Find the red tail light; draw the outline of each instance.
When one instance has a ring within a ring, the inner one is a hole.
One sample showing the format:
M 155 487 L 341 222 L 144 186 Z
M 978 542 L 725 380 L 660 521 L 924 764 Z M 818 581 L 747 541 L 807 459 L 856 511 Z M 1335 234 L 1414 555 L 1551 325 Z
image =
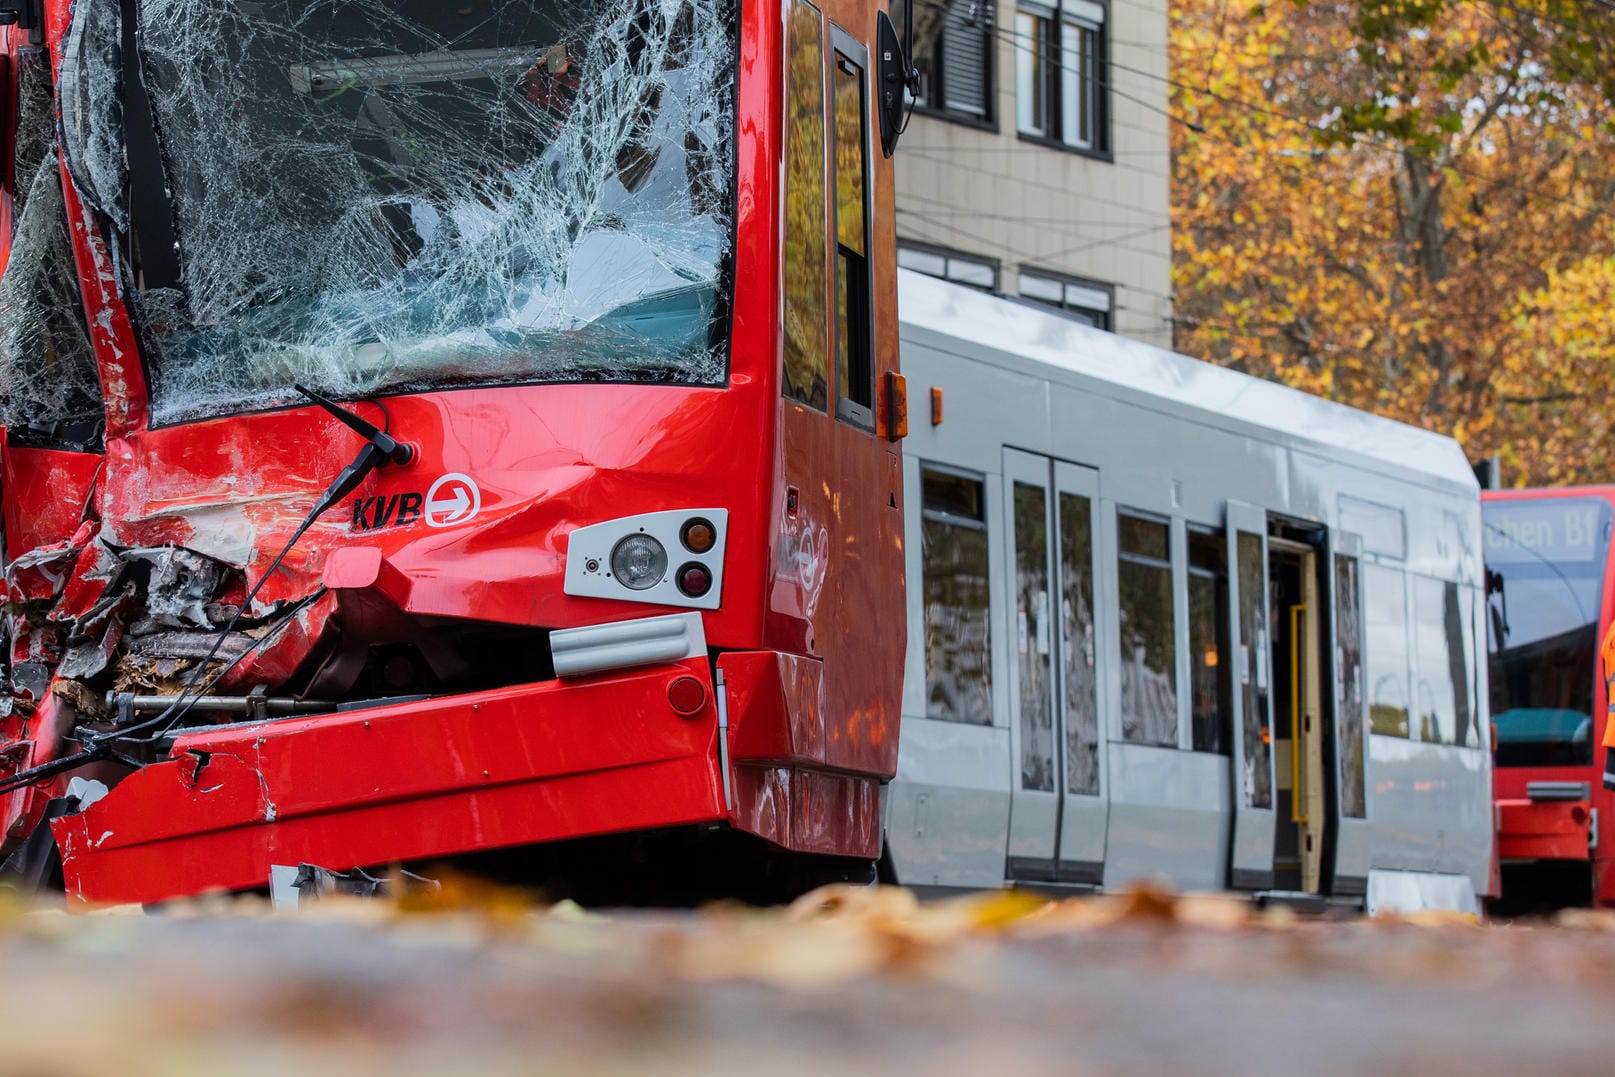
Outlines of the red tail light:
M 678 586 L 681 592 L 692 598 L 701 597 L 709 591 L 712 585 L 711 573 L 705 566 L 691 562 L 680 568 L 676 577 Z

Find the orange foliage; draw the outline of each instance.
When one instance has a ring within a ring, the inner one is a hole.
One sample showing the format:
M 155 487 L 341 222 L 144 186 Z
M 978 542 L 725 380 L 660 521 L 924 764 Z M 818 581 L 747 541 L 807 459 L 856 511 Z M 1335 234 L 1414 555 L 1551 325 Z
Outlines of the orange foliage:
M 1570 40 L 1572 24 L 1492 2 L 1403 4 L 1426 24 L 1371 36 L 1363 20 L 1396 4 L 1323 3 L 1252 5 L 1246 0 L 1177 0 L 1172 10 L 1174 283 L 1178 350 L 1455 436 L 1474 460 L 1499 453 L 1507 480 L 1520 485 L 1615 480 L 1615 444 L 1606 436 L 1615 380 L 1615 232 L 1610 215 L 1615 155 L 1604 86 L 1552 73 L 1538 57 Z

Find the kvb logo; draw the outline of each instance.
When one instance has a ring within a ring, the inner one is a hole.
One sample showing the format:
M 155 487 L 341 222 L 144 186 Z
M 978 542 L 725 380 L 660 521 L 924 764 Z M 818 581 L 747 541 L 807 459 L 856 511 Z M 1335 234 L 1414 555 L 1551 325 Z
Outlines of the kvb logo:
M 476 483 L 468 476 L 457 473 L 448 473 L 436 480 L 426 493 L 425 520 L 428 527 L 441 528 L 468 521 L 477 515 L 481 507 L 480 491 Z
M 448 473 L 436 480 L 424 496 L 418 491 L 354 499 L 351 526 L 354 531 L 376 530 L 393 526 L 407 526 L 423 520 L 429 527 L 442 528 L 470 521 L 480 512 L 481 500 L 479 487 L 470 477 L 459 473 Z

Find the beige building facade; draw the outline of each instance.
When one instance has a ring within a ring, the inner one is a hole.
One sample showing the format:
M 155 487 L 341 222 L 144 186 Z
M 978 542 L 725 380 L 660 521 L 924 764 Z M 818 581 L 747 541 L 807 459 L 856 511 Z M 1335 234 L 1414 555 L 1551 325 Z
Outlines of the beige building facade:
M 899 264 L 993 292 L 1059 307 L 1071 316 L 1158 346 L 1171 347 L 1170 148 L 1168 126 L 1168 12 L 1164 0 L 913 0 L 921 89 L 914 115 L 895 159 Z

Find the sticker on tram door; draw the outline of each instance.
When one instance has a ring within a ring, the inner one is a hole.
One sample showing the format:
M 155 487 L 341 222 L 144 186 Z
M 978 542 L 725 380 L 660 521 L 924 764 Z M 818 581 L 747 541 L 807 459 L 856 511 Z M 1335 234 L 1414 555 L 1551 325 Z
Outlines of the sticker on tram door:
M 457 473 L 448 473 L 436 480 L 424 494 L 416 491 L 354 499 L 351 527 L 355 531 L 367 531 L 411 525 L 421 522 L 432 528 L 443 528 L 467 522 L 477 516 L 481 508 L 480 488 L 470 477 Z

